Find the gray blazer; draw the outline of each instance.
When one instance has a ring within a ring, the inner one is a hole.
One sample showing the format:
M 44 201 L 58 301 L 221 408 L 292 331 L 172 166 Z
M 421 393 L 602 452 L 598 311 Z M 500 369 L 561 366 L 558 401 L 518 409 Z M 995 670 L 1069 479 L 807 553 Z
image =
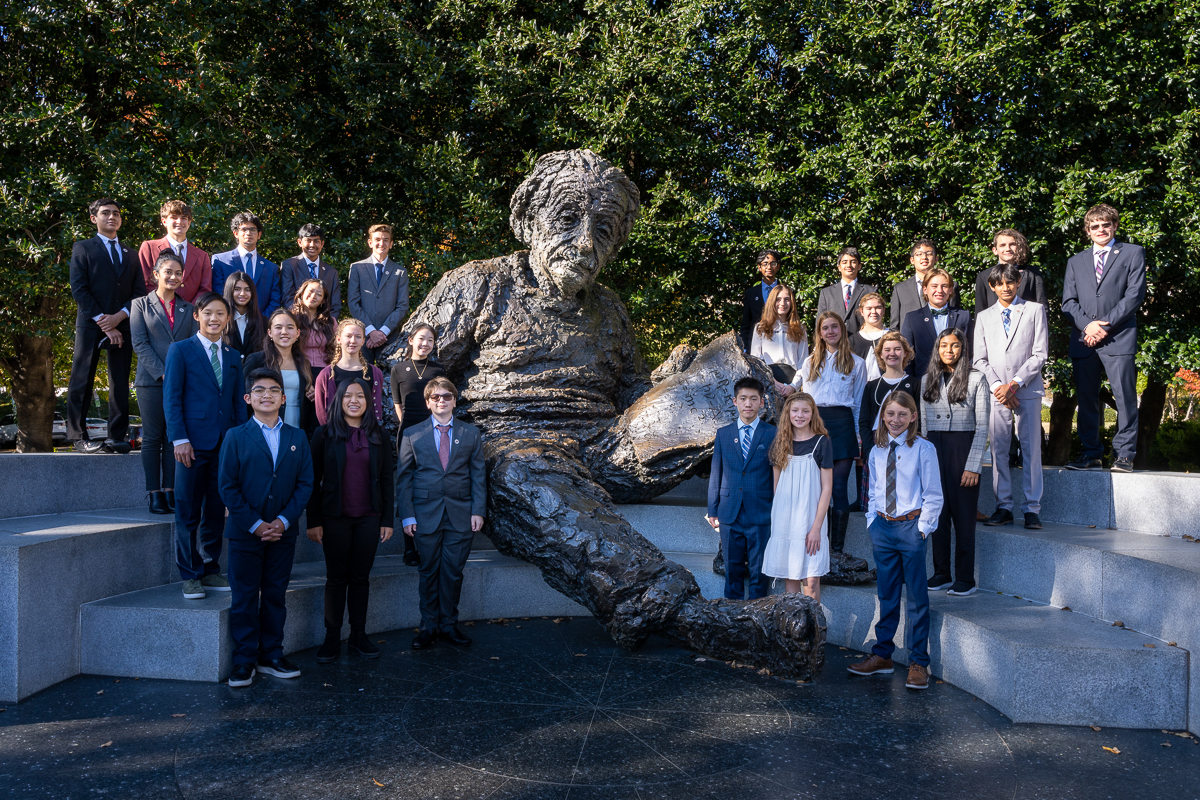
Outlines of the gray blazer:
M 455 417 L 451 431 L 451 450 L 447 469 L 443 471 L 434 439 L 436 434 L 433 417 L 405 430 L 400 445 L 399 468 L 396 480 L 395 515 L 397 520 L 416 519 L 417 534 L 432 533 L 440 527 L 444 514 L 457 532 L 471 532 L 471 515 L 485 516 L 487 504 L 485 470 L 481 433 L 476 427 Z
M 175 306 L 175 324 L 172 328 L 156 292 L 134 299 L 130 307 L 130 325 L 132 345 L 137 356 L 137 365 L 134 387 L 151 387 L 160 385 L 165 372 L 165 363 L 168 349 L 173 343 L 186 340 L 197 334 L 198 326 L 193 315 L 195 307 L 177 295 Z
M 1002 317 L 1004 309 L 998 303 L 983 310 L 977 316 L 974 334 L 973 367 L 982 373 L 989 388 L 997 384 L 1006 384 L 1014 380 L 1020 384 L 1017 393 L 1018 400 L 1035 400 L 1044 395 L 1044 383 L 1041 371 L 1048 358 L 1048 320 L 1045 306 L 1017 297 L 1010 307 L 1010 337 L 1005 336 Z
M 836 311 L 846 321 L 847 329 L 847 335 L 858 332 L 863 322 L 862 316 L 858 312 L 858 305 L 863 295 L 876 292 L 876 288 L 859 280 L 853 290 L 848 314 L 845 304 L 845 299 L 842 293 L 840 278 L 836 283 L 821 290 L 819 297 L 816 318 L 826 311 Z
M 348 284 L 348 304 L 353 317 L 376 329 L 387 327 L 389 344 L 399 336 L 402 323 L 409 309 L 409 279 L 405 269 L 389 258 L 384 264 L 382 280 L 377 287 L 375 276 L 375 263 L 368 260 L 357 262 L 351 265 Z
M 980 473 L 982 459 L 989 433 L 990 403 L 991 395 L 981 373 L 972 369 L 969 377 L 967 396 L 962 403 L 952 405 L 947 402 L 945 391 L 941 392 L 937 402 L 930 402 L 925 399 L 926 378 L 922 378 L 920 407 L 921 433 L 926 434 L 931 431 L 974 431 L 965 471 Z

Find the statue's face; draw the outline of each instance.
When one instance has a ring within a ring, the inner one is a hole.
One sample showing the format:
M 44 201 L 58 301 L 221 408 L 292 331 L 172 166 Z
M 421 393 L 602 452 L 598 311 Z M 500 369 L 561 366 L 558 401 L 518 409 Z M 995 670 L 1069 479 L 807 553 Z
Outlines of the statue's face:
M 598 273 L 620 248 L 619 231 L 624 212 L 619 200 L 609 186 L 592 184 L 582 177 L 570 183 L 561 180 L 546 205 L 537 212 L 534 220 L 530 262 L 541 276 L 553 282 L 565 297 L 573 297 L 594 281 Z

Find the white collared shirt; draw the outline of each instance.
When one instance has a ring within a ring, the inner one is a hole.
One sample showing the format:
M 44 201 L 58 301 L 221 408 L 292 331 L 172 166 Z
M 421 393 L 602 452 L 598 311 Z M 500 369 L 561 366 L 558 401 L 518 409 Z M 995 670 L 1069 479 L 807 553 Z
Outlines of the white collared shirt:
M 776 364 L 785 364 L 797 369 L 808 358 L 809 348 L 807 338 L 796 343 L 788 337 L 785 323 L 777 321 L 771 337 L 762 337 L 756 324 L 753 329 L 750 353 L 764 361 L 767 365 Z M 793 378 L 793 384 L 798 386 L 798 378 Z
M 1010 311 L 1009 329 L 1005 334 L 1006 340 L 1011 341 L 1012 334 L 1015 332 L 1017 322 L 1023 306 L 1027 301 L 1017 295 L 1006 309 L 998 299 L 996 305 L 999 309 L 1001 330 L 1004 331 L 1003 322 L 1003 315 L 1006 310 Z M 993 392 L 1003 384 L 998 381 L 992 383 L 990 387 Z M 1018 381 L 1013 381 L 1020 385 L 1025 385 Z
M 248 251 L 239 245 L 237 249 L 238 254 L 242 261 L 244 269 L 251 278 L 257 280 L 256 271 L 259 259 L 256 251 Z
M 843 374 L 836 369 L 836 354 L 828 351 L 819 377 L 813 380 L 809 378 L 811 358 L 804 360 L 798 372 L 801 388 L 813 397 L 818 406 L 843 406 L 852 409 L 855 431 L 859 430 L 859 419 L 862 395 L 866 385 L 866 365 L 862 358 L 852 353 L 853 366 L 849 375 Z
M 906 444 L 907 432 L 899 438 L 888 435 L 888 443 L 899 443 L 896 452 L 896 492 L 897 504 L 895 516 L 903 516 L 919 508 L 921 512 L 918 523 L 919 530 L 926 537 L 936 529 L 944 500 L 940 478 L 936 449 L 928 440 L 918 436 L 910 447 Z M 875 446 L 870 452 L 868 504 L 865 519 L 869 529 L 879 513 L 886 513 L 886 472 L 890 446 Z
M 273 461 L 273 465 L 277 465 L 281 438 L 281 430 L 284 422 L 280 415 L 273 427 L 265 424 L 255 416 L 251 418 L 257 423 L 269 448 Z M 261 519 L 249 528 L 252 533 L 265 522 Z M 277 518 L 284 523 L 285 528 L 290 527 L 289 521 L 280 514 Z
M 845 302 L 847 289 L 848 287 L 852 297 L 856 289 L 857 285 L 857 279 L 849 282 L 845 281 L 845 279 L 840 279 L 839 283 L 840 287 L 841 299 Z
M 234 321 L 238 328 L 239 332 L 239 337 L 244 340 L 245 333 L 248 322 L 248 318 L 247 315 L 234 311 Z
M 1099 265 L 1100 253 L 1105 253 L 1105 268 L 1107 268 L 1112 249 L 1116 241 L 1114 236 L 1106 245 L 1102 246 L 1093 244 L 1092 250 L 1093 260 L 1093 265 L 1094 269 Z

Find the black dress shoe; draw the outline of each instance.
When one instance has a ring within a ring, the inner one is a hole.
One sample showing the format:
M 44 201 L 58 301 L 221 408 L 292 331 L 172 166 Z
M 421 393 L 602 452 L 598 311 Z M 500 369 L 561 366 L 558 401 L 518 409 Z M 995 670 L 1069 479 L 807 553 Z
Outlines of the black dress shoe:
M 283 657 L 275 659 L 260 659 L 256 667 L 257 672 L 280 678 L 298 678 L 301 674 L 300 669 L 295 665 Z
M 1114 462 L 1111 468 L 1111 472 L 1124 473 L 1132 473 L 1134 470 L 1132 461 L 1128 458 L 1122 457 L 1118 457 Z
M 416 567 L 420 566 L 420 556 L 415 552 L 406 552 L 403 557 L 403 563 L 408 566 Z
M 470 638 L 463 634 L 455 626 L 443 631 L 439 634 L 453 644 L 461 646 L 468 646 L 473 642 Z
M 104 442 L 91 440 L 77 440 L 74 444 L 74 448 L 79 452 L 87 454 L 96 454 L 104 452 Z
M 1074 461 L 1068 463 L 1064 465 L 1066 469 L 1081 471 L 1084 470 L 1090 470 L 1103 469 L 1103 461 L 1099 458 L 1090 458 L 1082 457 Z
M 720 547 L 712 563 L 712 572 L 717 575 L 722 576 L 726 575 L 725 562 L 722 549 Z
M 351 633 L 347 643 L 348 650 L 368 659 L 378 658 L 380 655 L 380 650 L 365 634 L 366 633 Z
M 164 493 L 159 491 L 149 493 L 149 512 L 155 514 L 168 514 L 173 513 L 167 504 Z
M 435 642 L 435 637 L 433 631 L 421 630 L 412 641 L 411 645 L 413 650 L 421 650 L 429 647 Z
M 176 511 L 175 505 L 174 492 L 170 490 L 165 490 L 163 493 L 167 507 L 172 514 Z
M 996 526 L 1012 524 L 1014 520 L 1014 516 L 1011 510 L 1005 509 L 997 508 L 995 512 L 982 523 L 986 526 Z
M 341 648 L 340 631 L 331 631 L 327 629 L 325 640 L 318 650 L 316 657 L 317 663 L 331 663 L 337 660 L 341 653 Z
M 235 665 L 228 678 L 228 685 L 232 687 L 243 687 L 251 685 L 255 671 L 255 664 L 243 663 Z
M 1033 512 L 1026 512 L 1024 515 L 1024 526 L 1026 529 L 1037 530 L 1043 529 L 1043 525 L 1038 514 Z
M 131 444 L 126 441 L 119 441 L 111 439 L 106 439 L 103 446 L 107 452 L 115 454 L 127 454 L 131 452 L 132 448 Z

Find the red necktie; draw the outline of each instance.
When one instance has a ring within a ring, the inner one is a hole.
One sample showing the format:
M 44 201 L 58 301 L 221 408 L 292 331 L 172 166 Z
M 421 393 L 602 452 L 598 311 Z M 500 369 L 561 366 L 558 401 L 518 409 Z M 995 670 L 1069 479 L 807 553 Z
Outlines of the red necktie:
M 848 312 L 849 308 L 852 294 L 851 286 L 846 284 L 845 289 L 845 301 L 844 299 L 845 308 Z
M 447 470 L 450 456 L 450 444 L 449 431 L 451 426 L 435 425 L 440 434 L 439 453 L 441 463 L 444 472 Z

